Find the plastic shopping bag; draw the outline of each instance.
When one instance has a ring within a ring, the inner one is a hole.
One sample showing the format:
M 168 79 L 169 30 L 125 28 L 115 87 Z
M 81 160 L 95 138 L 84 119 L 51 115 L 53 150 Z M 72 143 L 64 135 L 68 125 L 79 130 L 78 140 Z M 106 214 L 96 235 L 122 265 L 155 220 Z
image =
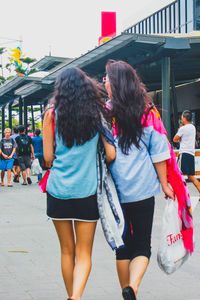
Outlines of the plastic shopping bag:
M 171 274 L 177 270 L 190 256 L 190 252 L 185 250 L 182 237 L 181 230 L 181 222 L 179 218 L 178 211 L 178 205 L 177 200 L 174 201 L 168 198 L 164 212 L 163 219 L 161 238 L 159 247 L 157 255 L 157 261 L 160 268 L 167 274 Z
M 42 173 L 42 168 L 40 166 L 39 161 L 40 160 L 36 159 L 34 160 L 33 161 L 31 167 L 31 174 L 33 175 L 37 175 Z

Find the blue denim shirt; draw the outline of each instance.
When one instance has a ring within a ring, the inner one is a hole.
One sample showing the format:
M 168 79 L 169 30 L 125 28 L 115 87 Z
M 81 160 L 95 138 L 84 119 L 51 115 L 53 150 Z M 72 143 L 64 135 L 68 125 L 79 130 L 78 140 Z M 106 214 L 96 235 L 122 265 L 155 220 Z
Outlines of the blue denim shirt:
M 156 195 L 160 192 L 160 184 L 153 163 L 160 162 L 166 160 L 170 158 L 170 153 L 168 145 L 166 136 L 164 134 L 162 135 L 153 129 L 153 125 L 148 127 L 144 128 L 144 132 L 142 136 L 142 140 L 140 142 L 140 146 L 139 150 L 135 145 L 132 145 L 127 156 L 123 153 L 118 145 L 118 140 L 117 136 L 114 136 L 114 142 L 116 149 L 116 158 L 114 162 L 110 165 L 110 169 L 117 188 L 119 199 L 121 203 L 125 203 L 134 202 L 146 199 Z
M 84 198 L 92 195 L 96 193 L 97 187 L 97 147 L 99 136 L 98 132 L 95 137 L 88 141 L 83 145 L 75 145 L 71 148 L 67 148 L 63 143 L 62 138 L 58 136 L 57 130 L 55 130 L 56 149 L 55 154 L 56 158 L 53 162 L 53 164 L 47 183 L 47 190 L 49 194 L 56 198 L 63 199 L 80 198 Z

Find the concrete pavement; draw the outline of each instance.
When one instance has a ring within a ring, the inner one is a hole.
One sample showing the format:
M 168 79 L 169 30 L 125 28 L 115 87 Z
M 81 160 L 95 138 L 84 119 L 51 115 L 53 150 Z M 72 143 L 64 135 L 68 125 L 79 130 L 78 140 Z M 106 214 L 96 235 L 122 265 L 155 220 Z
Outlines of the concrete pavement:
M 0 300 L 66 300 L 67 296 L 62 278 L 60 267 L 60 252 L 58 240 L 53 226 L 50 220 L 45 216 L 46 200 L 45 195 L 40 192 L 36 182 L 36 177 L 33 177 L 33 184 L 30 186 L 21 186 L 21 184 L 14 184 L 14 188 L 0 187 Z M 152 241 L 152 256 L 149 268 L 143 280 L 137 300 L 200 300 L 200 291 L 199 287 L 200 275 L 200 206 L 199 204 L 194 213 L 194 223 L 196 246 L 195 251 L 191 258 L 174 275 L 167 275 L 162 272 L 157 265 L 156 256 L 159 240 L 162 217 L 162 213 L 165 203 L 163 196 L 159 195 L 156 199 L 156 207 L 153 230 Z M 118 300 L 122 299 L 119 285 L 115 268 L 115 255 L 105 241 L 100 224 L 98 224 L 95 240 L 93 254 L 93 268 L 85 291 L 82 300 Z M 191 196 L 197 196 L 197 192 L 193 186 L 189 183 L 189 188 Z

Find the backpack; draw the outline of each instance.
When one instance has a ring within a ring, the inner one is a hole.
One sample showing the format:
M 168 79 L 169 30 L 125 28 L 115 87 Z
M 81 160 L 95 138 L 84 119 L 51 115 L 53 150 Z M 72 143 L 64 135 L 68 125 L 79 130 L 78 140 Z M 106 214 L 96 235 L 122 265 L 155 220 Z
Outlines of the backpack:
M 18 146 L 18 155 L 27 155 L 31 154 L 31 150 L 30 146 L 29 137 L 26 135 L 19 135 L 18 140 L 17 138 Z

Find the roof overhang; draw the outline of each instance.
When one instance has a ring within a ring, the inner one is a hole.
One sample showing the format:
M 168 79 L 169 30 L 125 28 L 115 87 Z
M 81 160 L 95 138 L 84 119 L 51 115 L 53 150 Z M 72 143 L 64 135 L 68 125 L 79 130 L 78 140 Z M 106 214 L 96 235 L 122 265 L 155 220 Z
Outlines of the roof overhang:
M 91 76 L 99 78 L 105 76 L 105 65 L 109 59 L 121 60 L 125 61 L 134 66 L 142 80 L 147 86 L 149 90 L 156 90 L 161 89 L 161 62 L 163 57 L 168 56 L 171 58 L 171 68 L 174 73 L 176 85 L 200 78 L 200 36 L 198 33 L 185 35 L 144 35 L 124 33 L 120 35 L 86 53 L 78 58 L 72 60 L 64 61 L 45 75 L 36 77 L 37 73 L 33 76 L 21 77 L 17 77 L 5 83 L 0 89 L 0 105 L 17 96 L 28 97 L 30 102 L 35 104 L 47 98 L 52 91 L 56 77 L 66 68 L 75 67 L 81 68 Z

